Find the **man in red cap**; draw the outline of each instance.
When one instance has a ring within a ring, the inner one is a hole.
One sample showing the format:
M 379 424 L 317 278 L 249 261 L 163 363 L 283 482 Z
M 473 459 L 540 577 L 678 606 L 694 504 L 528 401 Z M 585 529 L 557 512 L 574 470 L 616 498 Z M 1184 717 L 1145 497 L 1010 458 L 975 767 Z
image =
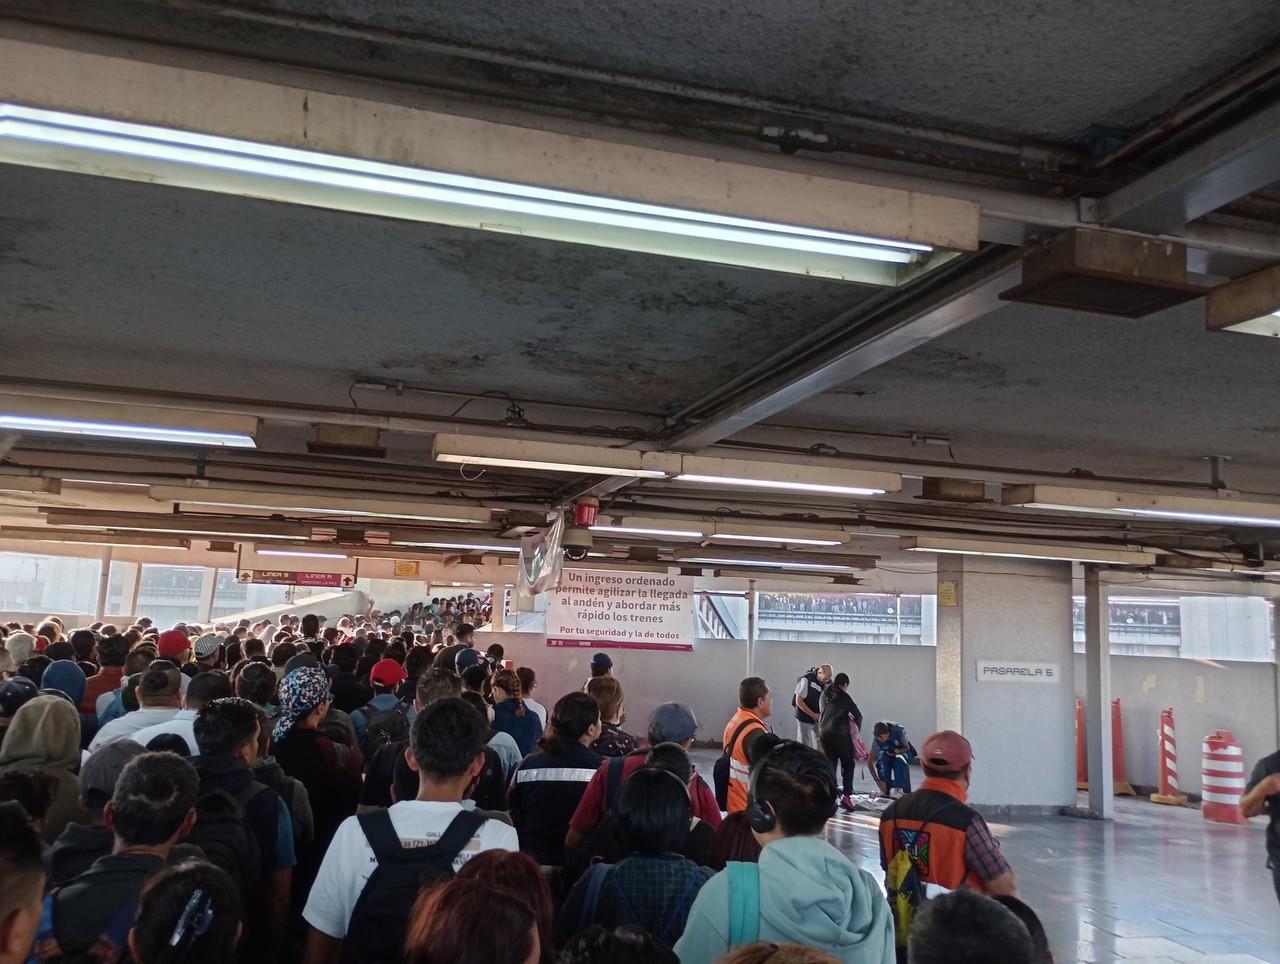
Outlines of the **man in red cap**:
M 415 716 L 413 706 L 396 698 L 396 690 L 407 677 L 404 667 L 394 659 L 384 658 L 375 663 L 370 672 L 369 681 L 374 693 L 373 699 L 365 706 L 351 714 L 351 719 L 366 759 L 370 758 L 383 743 L 408 738 L 410 724 Z
M 184 630 L 176 628 L 164 632 L 159 635 L 157 642 L 157 654 L 160 658 L 169 660 L 179 667 L 183 666 L 189 659 L 191 650 L 191 641 L 187 634 Z
M 967 804 L 973 753 L 969 741 L 958 732 L 947 730 L 930 735 L 919 749 L 926 777 L 919 789 L 892 803 L 882 814 L 880 825 L 881 863 L 887 869 L 894 855 L 905 848 L 912 854 L 920 882 L 954 890 L 963 886 L 986 894 L 1016 896 L 1016 878 L 982 816 Z

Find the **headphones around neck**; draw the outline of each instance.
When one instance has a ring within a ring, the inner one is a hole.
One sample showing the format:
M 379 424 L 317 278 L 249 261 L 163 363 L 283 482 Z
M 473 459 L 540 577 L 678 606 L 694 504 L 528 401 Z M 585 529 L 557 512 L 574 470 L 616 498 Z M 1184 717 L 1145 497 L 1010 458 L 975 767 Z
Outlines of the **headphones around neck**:
M 752 830 L 761 834 L 768 834 L 777 827 L 777 816 L 773 806 L 758 797 L 758 783 L 762 772 L 776 756 L 793 748 L 805 749 L 802 744 L 789 740 L 778 743 L 751 767 L 748 786 L 747 822 Z M 799 772 L 795 774 L 798 779 L 817 782 L 822 785 L 826 800 L 830 800 L 830 809 L 826 816 L 828 819 L 835 814 L 837 789 L 834 771 L 827 759 L 815 751 L 811 754 L 805 753 Z

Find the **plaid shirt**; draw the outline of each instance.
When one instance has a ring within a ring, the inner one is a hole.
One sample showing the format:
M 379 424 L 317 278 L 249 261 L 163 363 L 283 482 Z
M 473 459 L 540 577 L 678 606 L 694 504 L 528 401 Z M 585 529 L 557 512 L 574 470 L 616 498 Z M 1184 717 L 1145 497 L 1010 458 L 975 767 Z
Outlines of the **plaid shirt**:
M 583 876 L 574 887 L 561 910 L 557 923 L 557 935 L 562 942 L 586 926 L 599 924 L 610 930 L 619 926 L 636 926 L 650 931 L 668 946 L 673 945 L 683 932 L 689 912 L 698 891 L 714 873 L 708 868 L 702 867 L 679 855 L 669 853 L 656 856 L 633 855 L 613 866 L 600 889 L 595 911 L 587 921 L 582 920 L 590 873 Z
M 998 842 L 993 838 L 985 821 L 980 815 L 976 815 L 965 832 L 965 861 L 967 868 L 985 882 L 993 880 L 1010 870 L 1010 866 L 1004 857 Z

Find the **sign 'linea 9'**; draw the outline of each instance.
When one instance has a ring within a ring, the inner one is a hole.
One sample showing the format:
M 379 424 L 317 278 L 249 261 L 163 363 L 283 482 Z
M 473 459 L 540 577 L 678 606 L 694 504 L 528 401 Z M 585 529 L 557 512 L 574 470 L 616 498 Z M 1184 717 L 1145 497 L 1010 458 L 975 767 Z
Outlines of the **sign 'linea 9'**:
M 981 682 L 1046 683 L 1052 684 L 1060 682 L 1061 678 L 1060 664 L 1049 662 L 1028 662 L 997 660 L 997 661 L 977 661 L 977 680 Z

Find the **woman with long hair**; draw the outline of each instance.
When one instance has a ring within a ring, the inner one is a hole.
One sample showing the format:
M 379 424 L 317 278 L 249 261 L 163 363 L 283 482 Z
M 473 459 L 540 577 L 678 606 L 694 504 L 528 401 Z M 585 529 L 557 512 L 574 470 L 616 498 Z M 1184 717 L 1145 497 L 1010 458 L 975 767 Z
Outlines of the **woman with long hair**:
M 495 731 L 508 733 L 515 741 L 522 757 L 532 753 L 543 734 L 543 727 L 537 715 L 527 708 L 522 698 L 522 685 L 519 677 L 514 670 L 501 670 L 493 675 L 491 682 L 493 698 L 493 727 Z

